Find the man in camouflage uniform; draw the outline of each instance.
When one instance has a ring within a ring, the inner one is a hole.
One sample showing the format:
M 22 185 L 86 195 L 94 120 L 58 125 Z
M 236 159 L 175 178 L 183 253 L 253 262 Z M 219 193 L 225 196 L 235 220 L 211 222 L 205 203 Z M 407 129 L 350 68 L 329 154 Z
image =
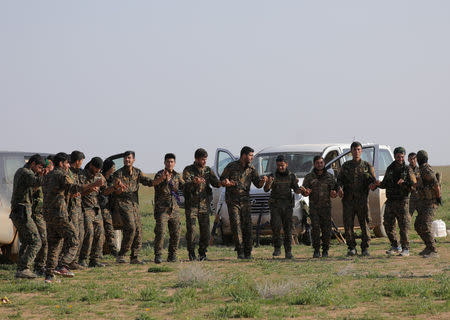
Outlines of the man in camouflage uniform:
M 420 200 L 418 199 L 418 195 L 417 191 L 415 187 L 414 186 L 411 190 L 409 204 L 409 213 L 411 217 L 413 216 L 414 212 L 415 211 L 416 211 Z M 419 171 L 419 167 L 417 164 L 417 157 L 416 153 L 413 152 L 408 155 L 409 168 L 410 167 L 414 174 L 417 181 L 420 174 Z
M 199 261 L 205 260 L 210 237 L 210 217 L 209 217 L 212 192 L 210 185 L 217 188 L 221 186 L 220 181 L 210 167 L 206 165 L 208 154 L 204 149 L 200 148 L 195 151 L 194 157 L 195 159 L 193 164 L 186 167 L 183 172 L 183 178 L 185 182 L 184 189 L 185 204 L 186 224 L 187 229 L 186 234 L 187 247 L 189 255 L 191 261 L 196 259 L 195 252 L 195 227 L 196 219 L 198 219 L 200 233 L 199 246 Z
M 180 218 L 178 208 L 178 203 L 180 200 L 178 194 L 178 190 L 183 187 L 184 182 L 182 176 L 174 170 L 175 163 L 176 159 L 174 153 L 167 153 L 164 158 L 165 169 L 159 171 L 155 176 L 155 180 L 161 181 L 155 188 L 155 203 L 154 214 L 156 222 L 154 231 L 155 235 L 154 245 L 155 263 L 162 263 L 161 252 L 163 248 L 166 225 L 168 226 L 170 238 L 169 239 L 168 257 L 167 262 L 177 262 L 177 257 L 176 255 L 180 237 Z
M 76 250 L 76 254 L 73 261 L 69 265 L 69 269 L 74 270 L 81 269 L 88 266 L 85 264 L 80 266 L 78 263 L 85 232 L 84 221 L 84 213 L 82 209 L 82 204 L 81 193 L 68 193 L 68 207 L 69 221 L 73 226 L 77 235 L 78 240 Z M 83 152 L 76 150 L 70 154 L 70 167 L 68 173 L 70 177 L 75 184 L 82 184 L 81 178 L 82 172 L 82 166 L 85 156 Z M 60 259 L 61 260 L 63 256 L 67 256 L 70 245 L 67 243 L 63 243 L 63 249 L 61 250 Z M 57 270 L 61 269 L 62 265 L 60 260 Z
M 336 198 L 338 187 L 336 181 L 333 175 L 325 170 L 325 166 L 324 159 L 320 156 L 315 156 L 313 160 L 314 164 L 313 170 L 305 176 L 302 187 L 302 194 L 305 196 L 309 196 L 309 211 L 312 227 L 312 243 L 314 250 L 313 258 L 320 258 L 320 241 L 321 243 L 320 233 L 322 233 L 322 257 L 328 257 L 328 253 L 330 245 L 331 231 L 331 198 Z
M 249 192 L 251 183 L 253 183 L 257 188 L 261 188 L 268 179 L 266 176 L 260 178 L 255 168 L 250 164 L 253 159 L 254 151 L 251 147 L 246 146 L 241 149 L 240 155 L 240 159 L 232 162 L 227 165 L 222 173 L 220 179 L 222 183 L 226 188 L 226 192 L 225 196 L 229 215 L 233 239 L 237 253 L 238 259 L 252 259 L 251 253 L 252 249 L 252 233 L 251 208 Z
M 105 241 L 108 249 L 111 255 L 117 256 L 118 250 L 116 244 L 116 238 L 111 213 L 111 209 L 113 206 L 114 198 L 112 194 L 104 194 L 99 194 L 99 203 L 101 208 L 101 212 L 103 219 L 104 231 L 105 237 Z M 114 161 L 106 159 L 103 164 L 102 173 L 105 179 L 109 188 L 114 186 L 113 175 L 115 168 Z
M 109 194 L 115 190 L 114 186 L 106 187 L 106 180 L 100 172 L 103 165 L 102 159 L 98 157 L 94 157 L 86 166 L 82 173 L 81 180 L 84 184 L 88 184 L 93 183 L 97 180 L 103 180 L 103 185 L 101 188 L 95 189 L 90 193 L 82 195 L 82 204 L 84 215 L 85 236 L 82 244 L 80 256 L 80 264 L 86 264 L 87 257 L 89 257 L 89 267 L 102 267 L 106 266 L 99 261 L 102 255 L 104 240 L 104 234 L 103 219 L 99 202 L 99 194 Z
M 41 241 L 41 248 L 38 252 L 35 259 L 34 264 L 34 271 L 37 276 L 45 277 L 45 269 L 47 254 L 48 245 L 47 242 L 47 233 L 45 220 L 44 215 L 42 211 L 43 203 L 43 192 L 41 186 L 34 190 L 33 194 L 32 217 L 35 223 L 39 233 Z M 53 170 L 53 162 L 46 158 L 44 168 L 44 175 L 47 174 Z
M 138 197 L 139 187 L 139 183 L 150 187 L 155 185 L 159 182 L 144 176 L 141 170 L 133 166 L 135 159 L 135 155 L 134 151 L 126 151 L 124 154 L 124 167 L 116 171 L 113 176 L 115 188 L 115 198 L 116 198 L 114 210 L 119 211 L 123 224 L 123 237 L 120 250 L 116 260 L 119 263 L 126 263 L 125 256 L 131 248 L 130 264 L 142 264 L 143 262 L 138 259 L 139 252 L 142 246 L 142 224 L 139 212 L 139 201 Z
M 408 235 L 410 223 L 410 215 L 408 211 L 409 194 L 411 189 L 416 183 L 416 178 L 410 167 L 406 165 L 404 160 L 405 150 L 402 146 L 394 149 L 394 156 L 395 160 L 388 167 L 382 182 L 378 184 L 378 187 L 385 189 L 387 198 L 384 214 L 384 226 L 390 242 L 391 248 L 385 252 L 390 255 L 397 254 L 401 256 L 409 256 L 409 242 Z M 399 247 L 395 229 L 396 219 L 400 230 L 400 239 L 401 247 Z
M 14 175 L 13 186 L 13 191 L 11 201 L 11 212 L 9 216 L 18 232 L 19 239 L 21 244 L 19 252 L 19 259 L 17 265 L 17 271 L 15 275 L 18 278 L 36 278 L 36 274 L 30 270 L 36 256 L 41 246 L 41 241 L 38 229 L 32 217 L 32 198 L 33 190 L 41 185 L 42 179 L 41 175 L 43 170 L 44 161 L 40 155 L 37 154 L 32 156 L 24 167 L 18 169 Z
M 370 218 L 368 214 L 368 198 L 369 188 L 374 189 L 376 180 L 375 173 L 373 166 L 367 162 L 361 159 L 362 151 L 362 144 L 354 141 L 351 145 L 351 151 L 353 159 L 345 162 L 338 174 L 337 180 L 339 187 L 339 195 L 342 199 L 344 227 L 345 231 L 344 235 L 348 246 L 348 256 L 353 256 L 357 254 L 354 227 L 355 215 L 358 219 L 362 234 L 362 238 L 361 247 L 363 256 L 370 256 L 368 250 L 370 239 L 370 233 L 369 226 Z
M 44 177 L 43 190 L 44 195 L 43 208 L 47 226 L 48 248 L 46 271 L 46 282 L 54 282 L 54 273 L 73 278 L 74 274 L 70 271 L 69 266 L 73 261 L 77 251 L 78 239 L 74 225 L 70 222 L 67 207 L 67 198 L 68 194 L 85 193 L 92 191 L 93 189 L 102 185 L 103 181 L 99 180 L 92 184 L 88 185 L 75 184 L 68 172 L 69 168 L 68 155 L 62 152 L 55 155 L 54 159 L 55 169 Z M 63 242 L 68 245 L 68 249 L 61 259 L 62 266 L 59 270 L 55 270 L 58 263 L 58 259 Z
M 271 217 L 270 222 L 272 230 L 272 236 L 274 248 L 273 257 L 280 256 L 281 252 L 282 239 L 281 238 L 281 229 L 283 229 L 284 235 L 284 239 L 285 259 L 293 259 L 291 247 L 292 245 L 292 229 L 294 200 L 291 191 L 292 190 L 298 194 L 302 191 L 299 186 L 297 177 L 287 169 L 288 165 L 287 161 L 282 154 L 276 158 L 276 163 L 277 169 L 274 175 L 271 175 L 264 186 L 264 191 L 268 192 L 271 190 L 269 202 Z
M 416 231 L 424 242 L 426 246 L 424 250 L 418 254 L 426 258 L 438 256 L 433 235 L 431 232 L 431 227 L 435 211 L 438 204 L 442 204 L 441 195 L 441 189 L 435 173 L 428 163 L 428 155 L 426 151 L 420 150 L 417 154 L 417 160 L 419 164 L 420 174 L 417 184 L 417 187 L 419 203 L 417 208 L 418 214 L 414 226 Z

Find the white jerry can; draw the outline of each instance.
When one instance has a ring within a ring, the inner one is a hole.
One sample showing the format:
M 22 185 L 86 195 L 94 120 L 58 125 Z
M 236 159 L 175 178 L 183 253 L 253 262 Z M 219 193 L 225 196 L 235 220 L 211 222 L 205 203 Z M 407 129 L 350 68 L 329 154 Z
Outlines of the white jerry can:
M 438 237 L 446 237 L 447 235 L 446 225 L 444 221 L 440 219 L 432 222 L 431 232 L 435 238 Z

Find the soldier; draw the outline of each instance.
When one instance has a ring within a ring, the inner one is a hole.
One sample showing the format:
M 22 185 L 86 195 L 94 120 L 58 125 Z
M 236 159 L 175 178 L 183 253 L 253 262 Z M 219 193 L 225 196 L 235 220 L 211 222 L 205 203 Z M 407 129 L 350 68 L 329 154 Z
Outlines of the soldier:
M 411 190 L 409 204 L 409 213 L 412 217 L 414 213 L 417 209 L 419 201 L 417 191 L 415 187 L 414 186 Z M 415 176 L 417 182 L 419 175 L 419 167 L 417 164 L 417 160 L 416 153 L 412 152 L 413 153 L 409 153 L 408 158 L 409 166 L 412 170 Z
M 252 225 L 250 207 L 251 209 L 249 191 L 252 182 L 257 188 L 261 188 L 268 179 L 266 176 L 260 178 L 255 168 L 250 164 L 253 159 L 254 154 L 254 150 L 248 146 L 244 146 L 241 150 L 239 160 L 229 163 L 225 168 L 220 178 L 222 185 L 226 187 L 226 199 L 235 248 L 237 252 L 238 259 L 252 259 L 251 253 L 252 249 Z
M 417 160 L 419 165 L 420 173 L 418 180 L 417 187 L 419 203 L 417 208 L 418 214 L 416 218 L 414 226 L 416 231 L 422 239 L 426 245 L 425 249 L 421 252 L 419 254 L 426 258 L 438 256 L 433 235 L 431 232 L 431 226 L 433 219 L 435 210 L 438 204 L 442 204 L 441 193 L 441 189 L 435 174 L 428 162 L 428 155 L 426 151 L 420 150 L 417 154 Z
M 77 270 L 88 266 L 86 264 L 80 265 L 78 262 L 85 233 L 84 220 L 84 214 L 82 208 L 82 203 L 81 194 L 77 192 L 68 194 L 68 214 L 70 223 L 73 224 L 78 240 L 76 250 L 76 254 L 73 261 L 69 265 L 70 270 Z M 76 150 L 70 154 L 70 167 L 68 173 L 74 184 L 82 184 L 81 179 L 82 167 L 85 156 L 83 152 Z M 63 256 L 68 256 L 69 244 L 64 243 L 60 256 L 60 261 Z M 56 270 L 57 271 L 62 268 L 61 260 Z
M 312 226 L 312 243 L 314 250 L 313 258 L 320 258 L 320 233 L 322 233 L 322 257 L 328 257 L 328 253 L 330 244 L 331 232 L 331 202 L 330 197 L 334 199 L 337 195 L 338 187 L 333 175 L 325 170 L 325 165 L 323 157 L 319 156 L 313 157 L 314 167 L 312 171 L 305 176 L 303 183 L 302 194 L 305 196 L 309 196 L 310 217 Z
M 368 250 L 370 239 L 370 235 L 369 224 L 370 218 L 368 214 L 368 198 L 369 188 L 373 189 L 376 188 L 375 181 L 376 183 L 375 172 L 373 166 L 367 162 L 361 159 L 362 151 L 362 144 L 356 141 L 351 144 L 351 151 L 353 159 L 345 162 L 342 167 L 338 175 L 337 180 L 339 188 L 338 194 L 342 198 L 344 227 L 345 231 L 344 236 L 345 236 L 348 248 L 347 256 L 353 256 L 357 254 L 354 230 L 354 220 L 356 215 L 358 219 L 362 234 L 362 238 L 361 247 L 363 256 L 370 256 Z
M 151 187 L 161 182 L 144 176 L 141 170 L 133 166 L 135 159 L 135 151 L 126 151 L 124 154 L 124 166 L 113 174 L 113 179 L 115 186 L 115 208 L 120 214 L 123 224 L 123 237 L 120 250 L 116 260 L 119 263 L 127 263 L 124 257 L 131 248 L 130 264 L 144 264 L 138 258 L 139 252 L 142 246 L 142 224 L 139 212 L 139 200 L 138 198 L 139 184 Z
M 194 157 L 195 159 L 193 164 L 186 167 L 183 172 L 183 178 L 185 182 L 184 189 L 185 204 L 186 224 L 187 229 L 186 234 L 187 247 L 190 261 L 196 260 L 195 251 L 195 227 L 196 219 L 198 219 L 200 233 L 199 246 L 199 261 L 205 260 L 210 237 L 210 218 L 209 216 L 212 192 L 210 185 L 217 188 L 221 186 L 220 181 L 210 167 L 206 165 L 208 154 L 206 150 L 200 148 L 195 151 Z
M 104 267 L 105 265 L 99 261 L 102 255 L 104 240 L 104 234 L 103 219 L 101 212 L 99 201 L 99 194 L 109 195 L 115 190 L 114 186 L 106 187 L 106 180 L 100 172 L 103 165 L 102 159 L 98 157 L 94 157 L 86 166 L 82 174 L 81 179 L 84 184 L 94 183 L 97 180 L 103 180 L 103 186 L 98 189 L 94 189 L 92 192 L 82 195 L 82 204 L 84 215 L 85 238 L 82 244 L 80 256 L 80 265 L 86 265 L 86 261 L 89 256 L 89 267 Z
M 297 194 L 301 192 L 301 188 L 298 185 L 298 180 L 294 173 L 292 173 L 287 169 L 288 164 L 283 155 L 279 155 L 276 159 L 276 165 L 277 169 L 274 175 L 271 175 L 264 186 L 264 191 L 268 193 L 271 189 L 269 204 L 271 215 L 270 223 L 272 228 L 272 235 L 274 248 L 273 257 L 281 256 L 281 247 L 282 243 L 281 236 L 281 230 L 283 227 L 284 237 L 285 259 L 294 259 L 291 251 L 292 239 L 292 221 L 294 201 L 291 190 L 294 190 Z
M 116 240 L 111 213 L 111 207 L 112 209 L 114 199 L 112 194 L 107 195 L 103 194 L 99 194 L 99 202 L 101 209 L 103 220 L 105 239 L 106 244 L 109 250 L 110 254 L 116 257 L 118 253 L 118 250 L 116 244 Z M 113 174 L 115 170 L 115 166 L 113 160 L 105 160 L 103 164 L 102 173 L 106 180 L 108 187 L 113 186 Z
M 405 150 L 402 146 L 394 149 L 394 161 L 388 167 L 382 182 L 377 184 L 378 187 L 386 190 L 387 199 L 384 214 L 384 226 L 390 242 L 391 248 L 385 252 L 389 255 L 398 254 L 405 257 L 409 255 L 409 242 L 408 235 L 410 223 L 410 215 L 408 211 L 408 197 L 411 189 L 416 183 L 416 179 L 414 174 L 410 167 L 406 165 L 404 160 Z M 400 230 L 400 239 L 401 247 L 399 247 L 395 229 L 396 219 Z
M 50 283 L 54 281 L 54 273 L 67 277 L 73 277 L 74 273 L 70 271 L 69 266 L 73 261 L 77 251 L 78 239 L 74 226 L 69 220 L 69 216 L 67 208 L 67 194 L 86 193 L 102 185 L 103 181 L 99 180 L 89 185 L 75 184 L 69 174 L 69 156 L 62 152 L 55 155 L 54 160 L 55 169 L 44 177 L 43 190 L 44 197 L 43 206 L 47 226 L 48 250 L 45 282 Z M 63 241 L 67 245 L 68 251 L 61 257 L 61 269 L 55 270 Z
M 40 155 L 36 154 L 29 159 L 27 164 L 17 170 L 14 176 L 13 185 L 13 191 L 11 201 L 11 212 L 9 216 L 18 232 L 19 239 L 21 244 L 19 254 L 19 259 L 17 265 L 17 271 L 15 275 L 16 278 L 36 278 L 36 274 L 31 271 L 30 269 L 38 252 L 41 247 L 41 241 L 38 229 L 32 217 L 32 197 L 33 189 L 39 187 L 42 183 L 42 176 L 44 161 Z
M 32 217 L 35 223 L 39 233 L 41 241 L 41 248 L 38 252 L 35 259 L 34 264 L 34 271 L 37 276 L 41 277 L 45 277 L 45 269 L 47 254 L 48 245 L 47 244 L 47 236 L 46 225 L 44 215 L 42 211 L 43 203 L 43 196 L 42 185 L 34 190 L 33 194 Z M 46 158 L 43 172 L 45 175 L 52 171 L 54 167 L 51 158 Z
M 167 262 L 177 262 L 177 256 L 176 256 L 180 235 L 180 219 L 178 209 L 180 198 L 179 200 L 178 192 L 184 183 L 182 176 L 174 170 L 176 159 L 174 153 L 167 153 L 164 158 L 165 169 L 161 170 L 155 175 L 155 179 L 161 182 L 155 188 L 155 203 L 154 214 L 156 222 L 154 232 L 155 232 L 154 249 L 155 256 L 154 263 L 162 263 L 161 252 L 163 248 L 166 225 L 168 226 L 170 236 L 169 240 L 168 257 Z

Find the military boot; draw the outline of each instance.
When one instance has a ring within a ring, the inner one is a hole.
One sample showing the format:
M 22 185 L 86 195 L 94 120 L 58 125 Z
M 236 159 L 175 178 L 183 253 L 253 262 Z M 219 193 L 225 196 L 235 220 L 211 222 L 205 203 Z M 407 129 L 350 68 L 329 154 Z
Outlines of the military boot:
M 189 260 L 191 261 L 195 261 L 196 259 L 196 255 L 194 250 L 189 250 L 188 257 L 189 255 Z
M 323 249 L 322 252 L 322 257 L 324 258 L 328 258 L 328 249 Z
M 160 254 L 156 254 L 154 260 L 155 263 L 158 264 L 162 263 L 162 258 Z
M 176 254 L 177 253 L 169 253 L 167 260 L 169 262 L 177 262 L 178 260 Z
M 320 258 L 320 249 L 315 249 L 314 251 L 313 258 Z
M 361 255 L 366 257 L 370 256 L 370 254 L 367 248 L 363 248 L 365 249 L 362 249 Z
M 275 247 L 274 249 L 273 256 L 274 257 L 280 256 L 281 254 L 281 249 L 279 247 Z
M 38 276 L 29 269 L 25 269 L 23 270 L 18 270 L 15 275 L 16 279 L 17 278 L 34 279 L 35 278 Z
M 203 261 L 207 260 L 206 251 L 202 250 L 199 250 L 199 261 Z
M 286 251 L 285 254 L 285 259 L 290 259 L 288 260 L 293 259 L 294 259 L 294 257 L 292 253 L 290 252 L 292 251 Z
M 347 252 L 347 256 L 355 256 L 357 254 L 357 250 L 354 248 L 349 248 Z

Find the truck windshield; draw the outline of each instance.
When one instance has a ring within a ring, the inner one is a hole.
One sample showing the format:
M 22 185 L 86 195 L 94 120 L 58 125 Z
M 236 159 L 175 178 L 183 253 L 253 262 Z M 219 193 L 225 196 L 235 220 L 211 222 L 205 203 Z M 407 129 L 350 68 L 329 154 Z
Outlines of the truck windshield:
M 292 153 L 286 152 L 288 153 L 274 153 L 258 154 L 254 159 L 252 163 L 256 169 L 259 175 L 268 175 L 276 172 L 276 159 L 278 155 L 282 154 L 288 162 L 288 167 L 289 171 L 293 172 L 297 177 L 301 178 L 311 171 L 313 167 L 313 158 L 317 155 L 321 155 L 321 153 L 317 153 L 309 152 L 308 153 L 302 152 Z

